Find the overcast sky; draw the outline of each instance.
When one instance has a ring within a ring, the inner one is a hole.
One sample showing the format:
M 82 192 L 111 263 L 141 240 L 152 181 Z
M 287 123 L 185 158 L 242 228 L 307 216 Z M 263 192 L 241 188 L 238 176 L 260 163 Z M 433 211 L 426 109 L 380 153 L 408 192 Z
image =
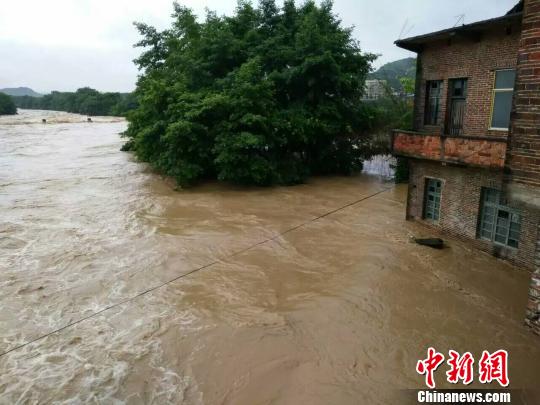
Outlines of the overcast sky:
M 133 91 L 137 75 L 137 71 L 132 62 L 139 51 L 132 46 L 139 38 L 132 21 L 142 21 L 163 29 L 169 26 L 173 0 L 3 0 L 0 16 L 0 88 L 7 87 L 27 86 L 41 92 L 48 92 L 52 90 L 71 91 L 84 86 L 89 86 L 102 91 Z M 403 33 L 402 37 L 408 37 L 454 26 L 460 15 L 464 15 L 465 23 L 499 16 L 507 12 L 518 0 L 335 0 L 335 11 L 347 26 L 355 26 L 354 36 L 360 41 L 363 50 L 381 55 L 375 66 L 415 54 L 397 48 L 393 43 Z M 236 0 L 182 0 L 178 2 L 193 8 L 199 16 L 204 14 L 204 9 L 209 8 L 221 14 L 231 14 L 236 4 Z

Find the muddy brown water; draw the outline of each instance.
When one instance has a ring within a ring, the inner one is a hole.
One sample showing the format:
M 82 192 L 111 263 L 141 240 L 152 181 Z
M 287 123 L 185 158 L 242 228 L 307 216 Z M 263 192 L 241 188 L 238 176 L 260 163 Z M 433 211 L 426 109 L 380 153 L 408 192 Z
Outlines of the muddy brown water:
M 404 389 L 421 388 L 424 380 L 414 372 L 417 360 L 424 357 L 428 346 L 480 355 L 482 350 L 505 349 L 509 351 L 511 388 L 540 388 L 540 340 L 523 327 L 529 277 L 528 273 L 449 238 L 447 250 L 435 251 L 410 243 L 410 235 L 428 236 L 434 233 L 404 219 L 405 189 L 371 176 L 314 179 L 307 184 L 290 188 L 244 189 L 210 183 L 187 191 L 175 191 L 171 184 L 119 150 L 125 121 L 103 118 L 87 124 L 85 116 L 24 110 L 19 116 L 0 119 L 0 403 L 269 404 L 400 404 Z M 363 201 L 314 221 L 318 217 L 357 200 Z M 444 371 L 436 372 L 437 386 L 444 387 Z

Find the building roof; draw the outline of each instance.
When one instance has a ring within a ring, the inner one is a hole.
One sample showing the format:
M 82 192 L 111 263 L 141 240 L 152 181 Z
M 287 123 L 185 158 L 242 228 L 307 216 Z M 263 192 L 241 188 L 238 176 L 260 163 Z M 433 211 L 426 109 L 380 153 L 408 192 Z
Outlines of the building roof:
M 480 38 L 481 33 L 489 29 L 499 26 L 504 27 L 521 22 L 523 6 L 523 2 L 521 0 L 516 6 L 509 11 L 506 15 L 499 17 L 459 26 L 431 33 L 408 38 L 395 41 L 395 44 L 400 47 L 414 52 L 418 52 L 422 50 L 422 46 L 430 42 L 452 38 L 458 36 L 476 39 Z
M 524 4 L 524 0 L 520 0 L 507 14 L 508 15 L 520 12 L 523 12 Z

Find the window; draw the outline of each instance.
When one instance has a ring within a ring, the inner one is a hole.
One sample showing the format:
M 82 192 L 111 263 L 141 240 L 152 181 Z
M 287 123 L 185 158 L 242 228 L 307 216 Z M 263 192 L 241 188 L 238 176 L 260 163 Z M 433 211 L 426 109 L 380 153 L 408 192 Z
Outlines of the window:
M 453 79 L 449 81 L 449 103 L 448 101 L 449 108 L 446 125 L 448 133 L 451 135 L 463 135 L 463 126 L 465 114 L 466 101 L 467 95 L 468 81 L 465 77 L 460 79 Z
M 492 98 L 493 101 L 491 123 L 491 128 L 507 130 L 509 128 L 513 94 L 516 74 L 515 70 L 498 70 L 495 75 L 495 83 Z
M 440 102 L 440 97 L 442 93 L 442 81 L 427 81 L 426 86 L 426 97 L 425 120 L 425 125 L 437 125 L 439 120 Z
M 441 197 L 442 181 L 437 179 L 426 179 L 425 197 L 424 206 L 424 219 L 435 221 L 438 221 L 440 216 L 440 207 Z
M 493 189 L 484 188 L 482 194 L 481 219 L 479 233 L 480 238 L 511 247 L 518 248 L 519 244 L 519 239 L 521 228 L 521 215 L 516 211 L 505 206 L 502 200 L 500 191 Z

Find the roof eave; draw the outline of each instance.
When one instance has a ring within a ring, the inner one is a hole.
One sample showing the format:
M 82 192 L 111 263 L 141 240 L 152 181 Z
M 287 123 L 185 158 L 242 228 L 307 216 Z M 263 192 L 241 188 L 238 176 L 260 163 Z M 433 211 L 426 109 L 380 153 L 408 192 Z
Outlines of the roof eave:
M 423 45 L 432 41 L 452 38 L 457 35 L 469 37 L 475 39 L 479 39 L 481 32 L 491 27 L 511 23 L 516 23 L 520 21 L 522 16 L 522 12 L 518 12 L 500 17 L 451 28 L 413 37 L 398 40 L 394 42 L 396 46 L 414 52 L 419 52 L 423 49 Z
M 418 44 L 411 44 L 405 43 L 401 40 L 398 40 L 394 42 L 395 45 L 403 49 L 413 52 L 418 53 L 422 51 L 423 47 L 422 45 Z

